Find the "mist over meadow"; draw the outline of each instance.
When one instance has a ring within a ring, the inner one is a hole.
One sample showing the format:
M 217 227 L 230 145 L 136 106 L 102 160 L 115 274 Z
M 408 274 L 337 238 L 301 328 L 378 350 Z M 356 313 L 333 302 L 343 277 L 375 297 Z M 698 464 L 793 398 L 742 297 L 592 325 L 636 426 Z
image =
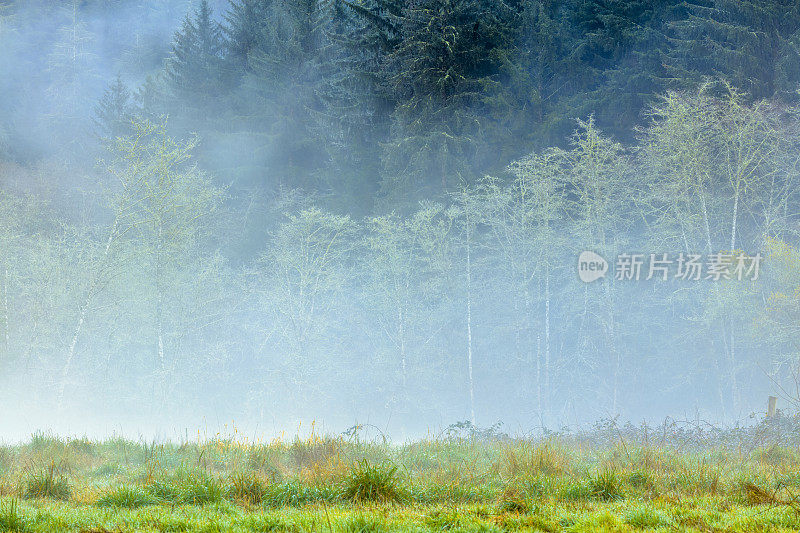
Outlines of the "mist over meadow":
M 601 419 L 658 423 L 667 417 L 736 425 L 761 415 L 771 394 L 789 411 L 798 399 L 800 134 L 800 8 L 791 1 L 418 0 L 44 1 L 0 1 L 0 439 L 22 439 L 38 428 L 73 434 L 183 435 L 187 432 L 237 431 L 272 436 L 315 428 L 335 434 L 359 423 L 400 440 L 438 432 L 452 424 L 524 433 L 590 425 Z M 583 281 L 578 258 L 586 250 L 607 263 L 604 276 Z

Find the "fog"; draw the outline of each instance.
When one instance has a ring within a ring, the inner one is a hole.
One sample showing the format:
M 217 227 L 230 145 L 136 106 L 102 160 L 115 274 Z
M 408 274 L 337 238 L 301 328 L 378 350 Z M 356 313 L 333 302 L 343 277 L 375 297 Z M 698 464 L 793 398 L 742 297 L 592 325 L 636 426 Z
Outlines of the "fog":
M 797 402 L 799 278 L 798 228 L 800 117 L 794 107 L 799 81 L 788 44 L 769 76 L 687 59 L 677 44 L 693 14 L 675 1 L 620 14 L 622 27 L 655 29 L 646 39 L 615 32 L 610 21 L 578 10 L 573 2 L 385 1 L 343 2 L 65 0 L 0 3 L 0 441 L 18 441 L 40 430 L 69 435 L 182 438 L 188 435 L 234 434 L 273 438 L 315 431 L 336 434 L 360 424 L 365 432 L 402 440 L 437 434 L 456 423 L 526 435 L 588 426 L 602 420 L 657 424 L 667 418 L 743 425 L 762 415 L 770 395 L 787 411 Z

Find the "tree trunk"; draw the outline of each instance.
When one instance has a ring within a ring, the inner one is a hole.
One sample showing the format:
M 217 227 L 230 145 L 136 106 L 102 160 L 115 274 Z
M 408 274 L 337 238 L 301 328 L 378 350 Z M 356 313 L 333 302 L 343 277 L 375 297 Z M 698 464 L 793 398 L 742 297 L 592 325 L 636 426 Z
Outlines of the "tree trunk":
M 729 327 L 729 344 L 728 348 L 730 371 L 732 405 L 735 417 L 738 412 L 738 388 L 736 372 L 735 331 L 733 317 L 728 317 Z M 731 254 L 735 250 L 738 207 L 740 195 L 740 186 L 737 180 L 734 202 L 731 226 L 730 249 Z
M 731 228 L 730 247 L 730 251 L 733 252 L 735 248 L 738 208 L 740 193 L 740 187 L 738 183 L 737 184 L 735 194 L 733 210 Z
M 614 363 L 613 377 L 612 406 L 612 415 L 618 414 L 618 396 L 621 365 L 621 355 L 616 345 L 615 332 L 615 320 L 613 308 L 613 302 L 610 289 L 610 281 L 604 281 L 608 317 L 607 318 L 608 322 L 607 326 L 609 346 Z
M 551 393 L 550 389 L 551 367 L 551 352 L 550 329 L 550 292 L 549 265 L 545 273 L 545 325 L 544 329 L 545 337 L 545 359 L 544 364 L 545 378 L 545 409 L 549 415 Z
M 700 193 L 702 212 L 705 227 L 707 246 L 707 250 L 710 254 L 713 250 L 711 239 L 709 217 L 708 219 L 707 207 L 704 193 L 701 191 Z
M 156 258 L 156 295 L 157 299 L 156 306 L 157 336 L 157 353 L 159 365 L 162 375 L 162 379 L 164 378 L 163 374 L 165 367 L 165 358 L 163 336 L 163 306 L 162 261 L 163 233 L 163 226 L 159 222 L 158 233 L 158 238 Z
M 88 306 L 90 302 L 91 296 L 88 294 L 80 311 L 79 320 L 74 332 L 65 364 L 63 368 L 59 389 L 57 404 L 57 410 L 60 411 L 62 410 L 64 394 L 72 360 L 73 360 L 78 339 L 84 323 Z
M 466 263 L 467 285 L 467 307 L 466 311 L 467 325 L 467 340 L 468 362 L 469 391 L 470 397 L 470 418 L 473 428 L 476 427 L 475 405 L 474 398 L 473 356 L 472 333 L 472 328 L 471 309 L 472 305 L 471 284 L 471 259 L 470 238 L 469 229 L 467 229 Z
M 74 330 L 68 353 L 62 372 L 57 399 L 57 410 L 61 411 L 63 404 L 64 395 L 67 382 L 72 361 L 73 361 L 78 340 L 83 328 L 88 310 L 92 300 L 96 294 L 97 286 L 99 281 L 97 271 L 91 280 L 85 297 L 80 309 L 79 318 L 78 322 Z M 105 262 L 107 259 L 118 228 L 118 218 L 115 218 L 111 231 L 107 240 L 103 255 L 101 261 Z
M 4 275 L 2 288 L 3 290 L 3 311 L 4 345 L 4 353 L 7 358 L 10 353 L 10 334 L 9 311 L 8 293 L 9 291 L 9 278 L 8 269 L 7 266 L 4 270 Z
M 399 338 L 399 342 L 401 363 L 402 379 L 403 389 L 405 393 L 407 382 L 407 372 L 406 351 L 406 347 L 404 335 L 404 317 L 402 307 L 398 306 L 398 318 Z
M 541 334 L 537 333 L 536 340 L 536 372 L 537 394 L 537 407 L 540 423 L 542 422 L 542 412 L 543 408 L 542 395 L 542 375 L 541 352 Z

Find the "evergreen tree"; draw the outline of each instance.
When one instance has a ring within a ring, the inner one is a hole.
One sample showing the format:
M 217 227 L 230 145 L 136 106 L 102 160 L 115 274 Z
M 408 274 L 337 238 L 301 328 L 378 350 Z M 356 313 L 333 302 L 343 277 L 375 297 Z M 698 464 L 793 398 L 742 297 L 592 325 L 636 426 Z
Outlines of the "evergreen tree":
M 257 45 L 248 54 L 249 71 L 234 103 L 239 126 L 250 134 L 251 144 L 247 147 L 261 158 L 256 164 L 262 169 L 258 178 L 264 181 L 267 172 L 267 187 L 273 190 L 283 187 L 299 187 L 325 190 L 325 183 L 320 178 L 319 171 L 328 162 L 327 147 L 324 137 L 316 126 L 318 117 L 324 109 L 317 90 L 325 73 L 330 48 L 324 29 L 332 18 L 329 4 L 309 1 L 270 5 L 270 23 L 263 26 Z
M 47 101 L 46 127 L 61 137 L 57 146 L 71 157 L 86 150 L 87 146 L 83 143 L 86 133 L 87 119 L 91 110 L 96 83 L 99 77 L 98 70 L 98 58 L 94 53 L 92 48 L 96 37 L 90 30 L 84 19 L 77 0 L 74 0 L 59 10 L 63 23 L 57 31 L 57 37 L 52 49 L 47 57 L 48 84 L 45 90 Z
M 235 71 L 239 73 L 250 71 L 250 60 L 251 54 L 263 45 L 263 38 L 268 27 L 270 18 L 270 14 L 273 4 L 273 0 L 231 0 L 227 11 L 224 16 L 225 24 L 222 29 L 226 43 L 226 60 Z
M 669 46 L 664 31 L 665 24 L 676 16 L 674 11 L 677 0 L 575 0 L 570 3 L 567 18 L 572 43 L 570 82 L 573 94 L 561 100 L 565 105 L 560 112 L 564 120 L 594 114 L 599 127 L 616 136 L 630 140 L 630 125 L 637 122 L 641 111 L 650 101 L 652 95 L 663 91 L 666 75 L 661 59 L 664 52 Z
M 541 147 L 559 142 L 572 125 L 557 104 L 573 84 L 577 63 L 568 49 L 571 37 L 564 24 L 557 2 L 531 0 L 522 3 L 519 21 L 516 31 L 516 45 L 513 51 L 513 69 L 512 88 L 522 109 L 527 111 L 516 113 L 516 120 L 522 122 L 515 130 L 522 132 L 528 129 L 530 134 L 537 132 Z
M 122 81 L 121 76 L 118 75 L 114 83 L 107 88 L 95 109 L 94 120 L 97 132 L 102 138 L 113 138 L 132 133 L 132 122 L 135 111 L 132 104 L 130 91 Z
M 407 5 L 401 16 L 402 39 L 387 61 L 388 80 L 399 101 L 393 115 L 391 137 L 383 153 L 384 173 L 383 191 L 388 200 L 415 198 L 427 191 L 443 192 L 460 181 L 468 181 L 513 153 L 513 137 L 508 127 L 513 108 L 508 89 L 508 72 L 509 50 L 512 45 L 512 28 L 515 12 L 505 3 L 474 0 L 427 0 Z
M 169 95 L 175 99 L 171 104 L 185 115 L 200 110 L 200 116 L 208 116 L 207 110 L 219 105 L 218 99 L 222 93 L 220 84 L 222 69 L 222 57 L 224 46 L 222 31 L 217 22 L 213 20 L 212 13 L 207 0 L 202 0 L 194 14 L 185 16 L 181 29 L 174 36 L 171 54 L 165 65 L 165 76 Z
M 672 45 L 664 60 L 676 87 L 682 88 L 696 83 L 704 77 L 722 78 L 757 99 L 770 97 L 777 94 L 794 98 L 796 86 L 800 79 L 798 39 L 800 35 L 800 5 L 790 0 L 770 0 L 766 2 L 749 0 L 695 0 L 682 4 L 683 16 L 668 26 Z

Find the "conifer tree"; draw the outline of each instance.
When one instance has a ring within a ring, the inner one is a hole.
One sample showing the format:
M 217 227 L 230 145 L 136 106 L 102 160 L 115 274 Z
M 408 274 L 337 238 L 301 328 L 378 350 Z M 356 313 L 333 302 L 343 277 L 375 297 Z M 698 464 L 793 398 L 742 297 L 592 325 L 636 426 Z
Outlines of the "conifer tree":
M 765 98 L 778 94 L 792 98 L 796 97 L 795 88 L 800 78 L 797 38 L 800 28 L 800 5 L 790 0 L 771 0 L 767 2 L 748 0 L 694 0 L 682 4 L 683 16 L 669 25 L 668 32 L 672 45 L 663 59 L 677 87 L 682 88 L 696 83 L 704 77 L 722 78 L 754 98 Z
M 506 154 L 512 141 L 506 124 L 512 107 L 507 87 L 507 66 L 514 12 L 505 2 L 483 2 L 476 0 L 427 0 L 407 5 L 401 16 L 402 39 L 388 61 L 390 86 L 399 100 L 393 116 L 391 137 L 384 152 L 384 193 L 389 197 L 414 198 L 426 191 L 442 193 L 460 181 L 472 179 L 480 169 L 489 168 Z
M 107 88 L 95 109 L 94 120 L 97 132 L 102 138 L 113 138 L 132 133 L 132 121 L 135 113 L 131 99 L 131 94 L 119 75 L 113 84 Z
M 207 0 L 202 0 L 196 11 L 191 15 L 185 17 L 181 28 L 174 36 L 171 53 L 165 67 L 166 81 L 170 96 L 175 98 L 172 105 L 187 114 L 197 110 L 202 111 L 201 117 L 207 115 L 207 110 L 216 102 L 221 93 L 220 83 L 224 42 L 219 24 L 212 18 L 212 13 Z

